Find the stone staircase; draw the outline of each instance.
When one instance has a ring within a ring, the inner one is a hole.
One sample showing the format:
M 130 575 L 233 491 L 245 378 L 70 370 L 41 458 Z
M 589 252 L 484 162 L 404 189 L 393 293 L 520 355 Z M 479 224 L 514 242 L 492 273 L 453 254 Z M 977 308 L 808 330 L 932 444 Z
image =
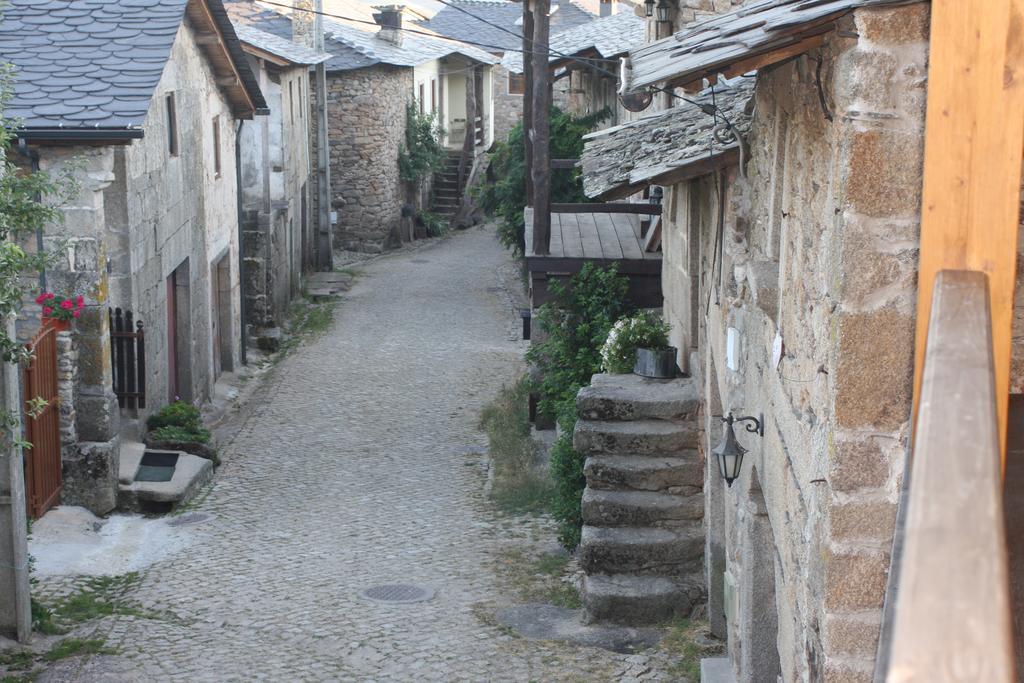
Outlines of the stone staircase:
M 449 151 L 441 169 L 434 174 L 434 178 L 431 205 L 431 211 L 439 216 L 449 219 L 456 213 L 460 205 L 464 188 L 459 181 L 459 162 L 461 158 L 461 151 Z
M 699 390 L 693 379 L 649 380 L 633 375 L 598 375 L 577 395 L 578 420 L 574 434 L 574 448 L 586 457 L 584 472 L 588 482 L 582 500 L 583 527 L 579 559 L 584 570 L 583 601 L 589 620 L 632 625 L 654 624 L 675 616 L 688 616 L 704 599 L 703 463 L 697 449 Z

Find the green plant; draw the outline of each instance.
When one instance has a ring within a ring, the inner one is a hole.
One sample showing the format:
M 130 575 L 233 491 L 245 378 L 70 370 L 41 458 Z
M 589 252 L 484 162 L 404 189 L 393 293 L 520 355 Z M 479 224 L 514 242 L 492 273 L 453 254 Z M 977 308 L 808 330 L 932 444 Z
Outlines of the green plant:
M 561 434 L 552 446 L 550 465 L 554 488 L 552 499 L 552 513 L 558 523 L 558 538 L 563 547 L 571 551 L 579 545 L 582 527 L 581 501 L 586 484 L 584 469 L 585 458 L 573 448 L 572 439 L 573 430 L 577 417 L 574 402 L 565 402 L 558 420 Z
M 512 386 L 503 387 L 497 398 L 482 410 L 480 425 L 488 434 L 489 452 L 494 474 L 490 495 L 499 508 L 513 513 L 528 512 L 532 513 L 543 512 L 549 508 L 551 495 L 551 481 L 536 469 L 536 449 L 531 436 L 528 411 L 529 383 L 525 376 Z
M 201 414 L 198 408 L 186 402 L 180 401 L 175 401 L 163 407 L 156 413 L 147 418 L 147 426 L 150 430 L 154 430 L 165 427 L 177 427 L 189 430 L 196 430 L 202 428 Z
M 700 662 L 702 658 L 720 655 L 726 650 L 724 644 L 714 639 L 706 622 L 684 618 L 680 618 L 671 623 L 659 646 L 661 650 L 669 655 L 673 660 L 668 672 L 681 680 L 700 681 Z
M 520 122 L 511 129 L 506 141 L 498 143 L 491 157 L 490 172 L 494 180 L 477 189 L 477 202 L 487 213 L 500 219 L 498 236 L 503 245 L 514 250 L 517 255 L 522 255 L 524 248 L 524 228 L 523 210 L 526 205 L 526 178 L 523 128 Z M 583 151 L 583 136 L 592 131 L 596 125 L 610 115 L 610 110 L 605 109 L 585 117 L 576 117 L 552 106 L 550 124 L 550 158 L 578 159 Z M 568 171 L 561 170 L 550 173 L 551 201 L 571 203 L 589 201 L 583 191 L 579 168 Z
M 200 443 L 204 444 L 209 442 L 211 438 L 211 434 L 209 430 L 201 427 L 192 429 L 175 426 L 166 426 L 152 430 L 148 436 L 148 440 L 154 442 Z
M 68 638 L 59 643 L 43 655 L 42 659 L 47 662 L 53 662 L 73 656 L 88 654 L 116 654 L 115 650 L 106 647 L 106 642 L 102 639 L 88 639 Z
M 420 113 L 416 105 L 410 102 L 406 108 L 406 124 L 405 139 L 399 150 L 399 168 L 401 180 L 412 183 L 417 183 L 442 167 L 446 151 L 441 143 L 443 131 L 433 115 Z
M 421 211 L 418 215 L 418 220 L 424 227 L 428 236 L 433 237 L 437 237 L 442 235 L 447 232 L 449 225 L 448 221 L 443 217 L 431 212 Z
M 602 369 L 600 351 L 614 322 L 631 308 L 626 299 L 629 279 L 618 274 L 617 263 L 603 268 L 587 262 L 571 279 L 568 286 L 553 280 L 550 287 L 555 299 L 539 308 L 537 315 L 539 323 L 546 336 L 545 340 L 532 346 L 526 358 L 539 369 L 541 378 L 537 388 L 539 395 L 538 409 L 547 417 L 558 417 L 559 405 L 574 398 L 579 388 L 589 383 L 591 377 Z
M 663 321 L 660 315 L 653 311 L 640 311 L 634 315 L 621 318 L 613 325 L 601 350 L 602 367 L 609 373 L 621 374 L 631 372 L 636 363 L 636 348 L 662 349 L 668 346 L 669 325 Z

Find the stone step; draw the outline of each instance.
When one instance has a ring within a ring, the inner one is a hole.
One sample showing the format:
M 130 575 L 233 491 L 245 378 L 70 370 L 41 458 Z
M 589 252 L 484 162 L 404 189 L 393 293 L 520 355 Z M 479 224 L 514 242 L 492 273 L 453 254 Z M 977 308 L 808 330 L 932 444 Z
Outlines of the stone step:
M 601 527 L 585 525 L 582 530 L 579 552 L 580 564 L 587 574 L 629 573 L 647 575 L 669 575 L 674 576 L 701 573 L 703 567 L 704 537 L 702 526 L 695 524 L 689 529 L 613 527 Z
M 692 424 L 650 419 L 625 422 L 589 420 L 580 419 L 575 426 L 573 442 L 575 449 L 585 455 L 607 454 L 628 455 L 674 455 L 685 449 L 693 449 L 697 446 L 698 432 Z
M 703 592 L 696 580 L 679 581 L 661 577 L 621 575 L 590 575 L 583 579 L 583 602 L 589 621 L 601 621 L 633 626 L 657 624 L 674 617 L 689 616 L 693 610 L 703 599 Z
M 700 403 L 700 391 L 694 378 L 682 378 L 670 380 L 653 380 L 630 374 L 600 374 L 593 376 L 591 385 L 580 389 L 576 399 L 577 410 L 582 419 L 620 421 L 644 419 L 686 420 L 696 416 Z
M 704 477 L 704 465 L 696 449 L 680 451 L 680 457 L 637 456 L 633 455 L 600 455 L 587 458 L 584 469 L 588 487 L 602 489 L 622 489 L 642 491 L 662 491 L 687 494 L 697 493 L 702 490 Z
M 686 496 L 644 491 L 620 491 L 588 488 L 584 492 L 582 498 L 582 519 L 585 524 L 606 527 L 654 527 L 677 526 L 703 518 L 704 502 L 702 493 Z

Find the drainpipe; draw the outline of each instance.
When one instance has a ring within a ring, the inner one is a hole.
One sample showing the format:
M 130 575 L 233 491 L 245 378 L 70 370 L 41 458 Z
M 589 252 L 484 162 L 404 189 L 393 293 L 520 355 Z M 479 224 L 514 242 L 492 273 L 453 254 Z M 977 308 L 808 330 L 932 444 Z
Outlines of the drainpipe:
M 40 172 L 39 156 L 38 152 L 29 148 L 24 138 L 18 138 L 18 151 L 20 155 L 30 160 L 32 174 Z M 36 233 L 36 240 L 37 252 L 41 255 L 44 251 L 43 233 L 41 228 L 37 228 Z M 46 291 L 47 287 L 47 280 L 45 268 L 39 270 L 39 287 L 41 292 Z M 37 192 L 33 198 L 36 203 L 42 203 L 42 198 L 41 193 Z
M 240 358 L 242 365 L 247 365 L 247 334 L 248 310 L 245 291 L 246 279 L 244 240 L 241 159 L 241 133 L 245 120 L 239 120 L 236 132 L 235 147 L 236 193 L 237 206 L 239 270 L 240 290 L 240 311 L 241 323 Z

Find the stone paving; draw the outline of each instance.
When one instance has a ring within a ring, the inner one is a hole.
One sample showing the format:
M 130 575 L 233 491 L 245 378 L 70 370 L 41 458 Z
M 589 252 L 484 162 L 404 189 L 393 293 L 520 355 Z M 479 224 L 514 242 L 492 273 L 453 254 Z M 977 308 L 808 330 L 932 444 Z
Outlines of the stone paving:
M 411 252 L 372 260 L 338 307 L 332 330 L 286 357 L 265 379 L 226 449 L 215 482 L 191 509 L 210 518 L 191 527 L 190 547 L 146 570 L 124 597 L 150 617 L 120 615 L 93 622 L 91 637 L 103 637 L 119 654 L 69 660 L 45 673 L 41 680 L 60 681 L 605 681 L 661 679 L 644 656 L 631 656 L 563 643 L 520 639 L 487 618 L 495 608 L 515 603 L 494 571 L 495 559 L 509 543 L 552 543 L 549 523 L 498 517 L 482 495 L 484 436 L 477 428 L 478 410 L 522 370 L 523 343 L 515 303 L 519 272 L 490 230 L 476 228 Z M 432 601 L 396 605 L 373 602 L 360 596 L 367 587 L 391 583 L 418 584 L 436 591 Z

